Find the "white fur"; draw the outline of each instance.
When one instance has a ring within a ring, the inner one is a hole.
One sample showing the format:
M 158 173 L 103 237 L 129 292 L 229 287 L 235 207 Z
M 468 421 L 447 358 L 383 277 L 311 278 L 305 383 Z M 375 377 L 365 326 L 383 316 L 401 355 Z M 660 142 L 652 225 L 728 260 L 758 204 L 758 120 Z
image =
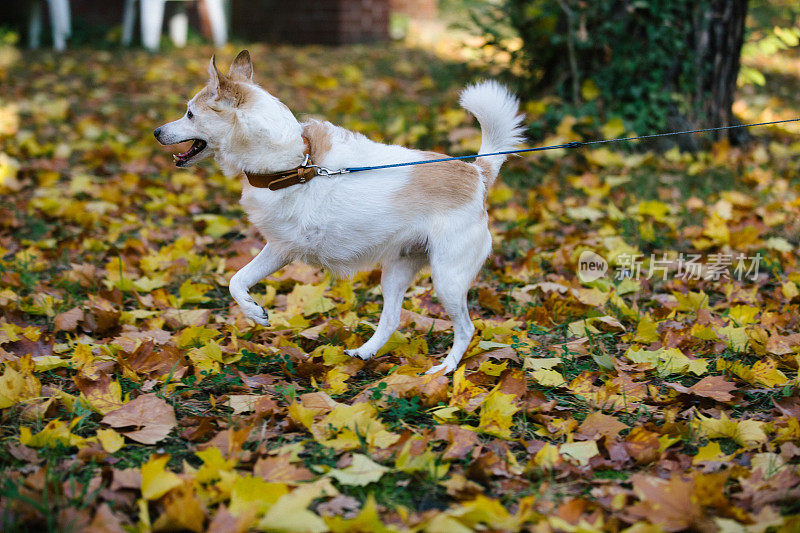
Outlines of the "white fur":
M 397 195 L 411 177 L 412 167 L 403 167 L 335 176 L 320 176 L 307 183 L 275 191 L 252 187 L 244 180 L 241 203 L 248 217 L 269 242 L 255 259 L 231 278 L 230 292 L 247 316 L 263 326 L 269 324 L 266 312 L 247 294 L 251 286 L 295 259 L 324 268 L 342 278 L 381 263 L 384 307 L 375 335 L 361 347 L 347 353 L 366 359 L 375 355 L 398 326 L 403 295 L 422 266 L 430 264 L 435 291 L 454 323 L 454 345 L 445 360 L 428 371 L 454 370 L 468 346 L 474 331 L 467 309 L 467 291 L 491 249 L 483 183 L 475 190 L 470 201 L 456 208 L 438 211 L 427 205 L 411 206 L 398 204 Z M 226 173 L 279 171 L 299 165 L 303 159 L 302 127 L 284 105 L 249 80 L 243 81 L 252 99 L 239 108 L 226 108 L 189 119 L 184 118 L 159 128 L 158 139 L 199 138 L 208 141 L 208 148 L 196 160 L 212 153 Z M 481 152 L 509 149 L 519 141 L 521 130 L 516 101 L 499 83 L 486 82 L 466 88 L 461 97 L 462 105 L 477 117 L 485 134 Z M 325 122 L 332 148 L 317 164 L 332 169 L 415 161 L 420 159 L 420 153 L 400 146 L 383 144 Z M 483 178 L 488 183 L 493 182 L 504 157 L 493 157 L 491 161 L 492 174 Z
M 469 86 L 461 92 L 460 103 L 463 108 L 469 111 L 477 118 L 482 130 L 482 140 L 479 154 L 508 151 L 513 149 L 523 141 L 523 130 L 522 123 L 525 117 L 518 113 L 519 102 L 505 87 L 493 80 L 489 80 Z M 506 159 L 505 155 L 483 157 L 483 161 L 488 161 L 491 166 L 493 175 L 490 179 L 489 186 L 493 182 L 502 164 Z

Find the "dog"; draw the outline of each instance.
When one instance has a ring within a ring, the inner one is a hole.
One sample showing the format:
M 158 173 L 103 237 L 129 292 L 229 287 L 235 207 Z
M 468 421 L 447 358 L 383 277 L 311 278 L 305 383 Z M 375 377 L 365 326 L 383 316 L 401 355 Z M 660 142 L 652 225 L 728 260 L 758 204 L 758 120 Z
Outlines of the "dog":
M 485 156 L 470 163 L 459 160 L 330 175 L 317 167 L 334 170 L 360 166 L 373 166 L 443 158 L 438 154 L 374 142 L 363 135 L 318 120 L 298 121 L 288 107 L 253 81 L 253 66 L 248 50 L 241 51 L 225 76 L 210 58 L 208 83 L 187 103 L 187 114 L 154 130 L 154 136 L 163 145 L 194 141 L 188 151 L 173 156 L 178 167 L 186 167 L 212 156 L 226 175 L 245 175 L 241 203 L 249 219 L 267 241 L 262 251 L 230 279 L 229 291 L 245 315 L 261 326 L 269 326 L 268 313 L 249 296 L 250 287 L 294 260 L 329 270 L 335 276 L 345 278 L 380 263 L 383 307 L 376 331 L 363 345 L 346 353 L 366 360 L 374 356 L 399 326 L 403 297 L 420 269 L 429 265 L 436 294 L 453 323 L 454 342 L 446 358 L 426 373 L 450 372 L 456 369 L 474 334 L 467 303 L 467 292 L 492 249 L 485 194 L 496 178 L 506 155 Z M 460 96 L 460 105 L 476 117 L 482 129 L 480 153 L 510 151 L 522 141 L 522 121 L 518 101 L 505 87 L 491 80 L 465 87 Z M 289 175 L 290 186 L 272 189 L 272 179 L 281 180 L 283 170 Z

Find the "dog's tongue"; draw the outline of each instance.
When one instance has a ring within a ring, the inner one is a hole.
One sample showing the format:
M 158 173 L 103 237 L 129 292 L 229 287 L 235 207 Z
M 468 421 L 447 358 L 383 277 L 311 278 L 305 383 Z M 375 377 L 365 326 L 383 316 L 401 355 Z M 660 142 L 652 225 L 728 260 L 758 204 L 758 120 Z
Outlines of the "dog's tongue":
M 174 160 L 178 163 L 183 162 L 189 159 L 204 149 L 206 145 L 206 142 L 199 139 L 195 139 L 190 147 L 187 151 L 177 154 L 173 155 Z

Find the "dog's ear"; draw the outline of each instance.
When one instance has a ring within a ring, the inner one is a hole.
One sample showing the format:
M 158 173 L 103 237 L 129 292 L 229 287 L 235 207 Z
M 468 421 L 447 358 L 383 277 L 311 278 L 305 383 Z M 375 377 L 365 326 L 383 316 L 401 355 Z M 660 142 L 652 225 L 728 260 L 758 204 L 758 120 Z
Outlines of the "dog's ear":
M 219 96 L 221 85 L 224 85 L 225 75 L 220 72 L 215 63 L 215 55 L 210 60 L 208 69 L 209 77 L 208 87 L 214 97 Z
M 226 103 L 234 105 L 238 104 L 241 95 L 237 89 L 235 82 L 227 76 L 220 72 L 215 63 L 215 58 L 213 55 L 209 64 L 209 79 L 208 86 L 210 93 L 210 101 L 224 104 Z M 211 109 L 220 110 L 212 104 Z
M 252 81 L 253 73 L 253 66 L 249 52 L 246 49 L 241 51 L 233 61 L 228 72 L 228 77 L 233 80 L 238 81 Z

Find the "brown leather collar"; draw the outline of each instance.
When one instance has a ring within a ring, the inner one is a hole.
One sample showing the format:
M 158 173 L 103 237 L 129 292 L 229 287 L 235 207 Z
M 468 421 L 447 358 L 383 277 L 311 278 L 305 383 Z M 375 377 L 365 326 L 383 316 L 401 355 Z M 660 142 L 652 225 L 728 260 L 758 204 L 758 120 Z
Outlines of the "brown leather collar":
M 300 166 L 292 169 L 273 173 L 258 173 L 245 171 L 244 173 L 248 180 L 251 186 L 258 188 L 267 188 L 273 191 L 308 182 L 317 175 L 316 169 L 312 167 Z M 310 151 L 310 141 L 303 135 L 303 140 L 305 145 L 304 154 L 309 157 Z

